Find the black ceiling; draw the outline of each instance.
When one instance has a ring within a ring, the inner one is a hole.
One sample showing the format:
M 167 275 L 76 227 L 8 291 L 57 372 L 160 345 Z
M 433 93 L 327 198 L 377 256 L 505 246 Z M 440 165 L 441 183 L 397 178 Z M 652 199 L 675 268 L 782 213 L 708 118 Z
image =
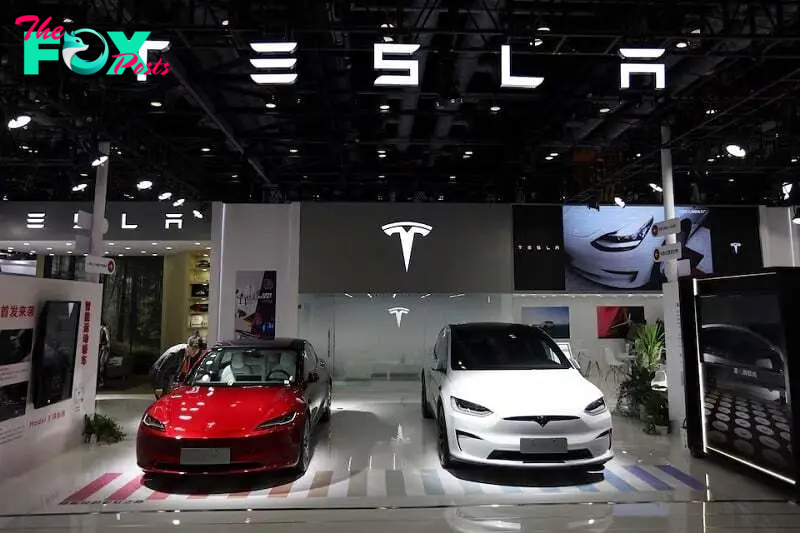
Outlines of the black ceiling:
M 800 73 L 800 1 L 743 2 L 666 0 L 441 0 L 387 1 L 270 0 L 265 2 L 183 0 L 5 1 L 0 29 L 0 98 L 5 122 L 22 113 L 34 118 L 25 129 L 0 129 L 0 196 L 13 200 L 90 199 L 92 187 L 73 193 L 72 186 L 90 180 L 98 141 L 111 141 L 109 199 L 153 199 L 162 192 L 207 201 L 381 200 L 586 202 L 607 201 L 619 196 L 630 202 L 659 201 L 649 183 L 660 184 L 660 126 L 671 124 L 677 201 L 716 203 L 772 203 L 781 201 L 781 184 L 795 181 L 800 151 L 800 119 L 797 102 Z M 170 73 L 137 83 L 132 74 L 79 76 L 57 62 L 43 63 L 39 76 L 23 75 L 22 36 L 28 26 L 14 26 L 16 17 L 34 14 L 73 29 L 152 31 L 151 39 L 170 40 Z M 373 46 L 374 42 L 420 43 L 420 88 L 374 87 Z M 251 79 L 251 42 L 297 41 L 297 82 L 290 86 L 256 85 Z M 620 47 L 666 47 L 667 90 L 657 91 L 645 80 L 625 92 L 619 89 Z M 500 45 L 512 44 L 514 74 L 544 76 L 544 84 L 533 90 L 500 88 Z M 729 157 L 724 146 L 735 143 L 748 150 L 745 158 Z M 135 184 L 144 178 L 155 182 L 151 191 L 138 191 Z

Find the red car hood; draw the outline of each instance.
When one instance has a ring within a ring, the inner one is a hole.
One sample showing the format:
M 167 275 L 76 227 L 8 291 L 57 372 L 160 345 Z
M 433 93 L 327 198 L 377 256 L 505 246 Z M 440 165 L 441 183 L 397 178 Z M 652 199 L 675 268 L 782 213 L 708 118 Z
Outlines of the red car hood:
M 281 386 L 262 386 L 222 387 L 203 386 L 199 387 L 180 387 L 159 399 L 149 408 L 148 413 L 166 425 L 166 435 L 188 438 L 230 438 L 241 437 L 254 432 L 255 428 L 260 424 L 288 413 L 304 410 L 304 400 L 301 394 L 293 388 Z

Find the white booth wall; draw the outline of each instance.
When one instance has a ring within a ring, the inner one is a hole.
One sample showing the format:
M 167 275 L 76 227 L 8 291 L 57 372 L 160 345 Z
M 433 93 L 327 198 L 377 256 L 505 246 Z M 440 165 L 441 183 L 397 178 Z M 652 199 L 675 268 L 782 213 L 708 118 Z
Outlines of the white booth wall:
M 208 343 L 233 339 L 235 332 L 236 299 L 235 295 L 237 272 L 254 271 L 276 271 L 275 297 L 276 301 L 276 337 L 296 337 L 298 332 L 299 258 L 299 236 L 300 204 L 230 204 L 214 203 L 212 207 L 212 247 L 211 258 L 213 275 L 210 283 Z
M 38 317 L 46 301 L 82 301 L 81 315 L 86 311 L 86 302 L 90 303 L 88 351 L 84 365 L 81 360 L 82 328 L 85 316 L 81 316 L 77 343 L 73 385 L 71 398 L 36 410 L 30 400 L 33 380 L 30 353 L 22 362 L 0 366 L 0 391 L 7 386 L 28 382 L 28 398 L 24 415 L 0 422 L 0 481 L 46 464 L 48 460 L 82 442 L 84 415 L 93 415 L 95 408 L 97 366 L 102 300 L 102 284 L 8 275 L 0 275 L 0 305 L 9 309 L 33 306 L 35 316 L 14 317 L 12 312 L 0 314 L 0 330 L 35 329 Z
M 760 235 L 764 267 L 793 267 L 800 266 L 800 225 L 791 223 L 794 213 L 793 208 L 781 207 L 770 207 L 760 206 L 759 210 L 760 228 Z

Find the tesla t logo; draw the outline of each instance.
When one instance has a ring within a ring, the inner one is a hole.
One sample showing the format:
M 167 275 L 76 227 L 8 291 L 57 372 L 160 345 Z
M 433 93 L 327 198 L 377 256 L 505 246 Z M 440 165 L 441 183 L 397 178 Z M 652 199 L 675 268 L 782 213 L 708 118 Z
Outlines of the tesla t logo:
M 739 242 L 732 242 L 731 241 L 730 246 L 732 250 L 735 255 L 738 255 L 741 247 L 741 243 Z
M 535 416 L 531 418 L 541 426 L 544 427 L 550 420 L 550 418 L 546 416 Z
M 382 226 L 383 232 L 388 236 L 399 234 L 400 238 L 406 273 L 408 272 L 411 259 L 414 240 L 416 235 L 426 237 L 432 230 L 432 226 L 416 222 L 396 222 Z
M 401 327 L 402 316 L 409 313 L 409 309 L 404 307 L 395 307 L 388 309 L 389 313 L 395 316 L 397 322 L 398 328 Z

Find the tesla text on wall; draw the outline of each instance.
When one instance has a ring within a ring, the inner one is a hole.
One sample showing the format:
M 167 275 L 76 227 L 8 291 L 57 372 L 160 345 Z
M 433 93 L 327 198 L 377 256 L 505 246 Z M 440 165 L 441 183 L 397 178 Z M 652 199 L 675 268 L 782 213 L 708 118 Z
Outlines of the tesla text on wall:
M 62 26 L 48 27 L 53 17 L 47 17 L 41 24 L 38 15 L 23 15 L 14 20 L 16 25 L 32 24 L 24 35 L 24 75 L 38 75 L 40 61 L 58 61 L 60 57 L 71 71 L 80 75 L 91 75 L 100 72 L 108 63 L 110 52 L 109 45 L 104 36 L 95 30 L 84 28 L 68 32 Z M 149 41 L 150 31 L 137 31 L 129 38 L 121 31 L 108 31 L 107 35 L 119 53 L 111 55 L 112 63 L 106 72 L 107 75 L 121 75 L 128 67 L 133 70 L 139 81 L 145 81 L 147 76 L 156 74 L 165 75 L 170 71 L 169 62 L 164 62 L 159 58 L 157 62 L 148 62 L 148 51 L 165 52 L 171 47 L 169 41 Z M 97 59 L 89 60 L 82 59 L 78 54 L 89 49 L 89 45 L 84 42 L 80 35 L 91 35 L 104 47 Z M 53 45 L 61 45 L 61 52 L 57 49 Z
M 397 222 L 383 225 L 382 230 L 388 237 L 396 234 L 400 236 L 400 240 L 405 267 L 406 272 L 408 272 L 410 264 L 415 236 L 418 235 L 425 237 L 430 234 L 433 228 L 429 225 L 417 222 Z
M 373 68 L 377 71 L 391 71 L 395 74 L 381 74 L 374 81 L 374 86 L 418 87 L 420 82 L 419 69 L 419 60 L 412 56 L 422 47 L 418 44 L 376 43 L 373 46 Z M 298 76 L 295 70 L 297 59 L 293 56 L 297 49 L 297 42 L 250 42 L 250 48 L 260 56 L 250 59 L 251 65 L 260 71 L 249 76 L 257 84 L 286 85 L 296 83 Z M 664 63 L 656 62 L 666 53 L 664 48 L 619 48 L 619 54 L 623 61 L 620 67 L 620 88 L 625 89 L 631 88 L 631 79 L 633 75 L 642 75 L 653 76 L 655 80 L 655 89 L 666 89 L 666 68 Z M 546 80 L 542 77 L 513 75 L 511 61 L 512 50 L 510 45 L 500 45 L 501 88 L 535 89 Z

